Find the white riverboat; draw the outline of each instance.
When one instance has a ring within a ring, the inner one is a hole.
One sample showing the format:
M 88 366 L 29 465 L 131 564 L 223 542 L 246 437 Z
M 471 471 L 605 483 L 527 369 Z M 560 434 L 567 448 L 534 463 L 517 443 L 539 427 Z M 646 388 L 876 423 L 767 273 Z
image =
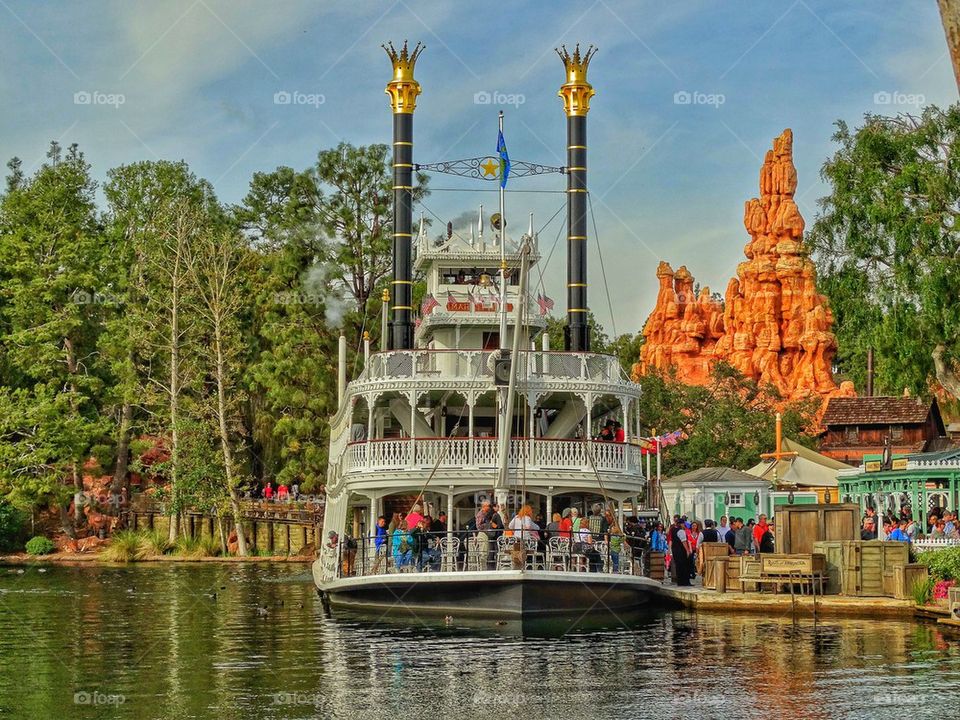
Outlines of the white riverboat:
M 565 352 L 550 352 L 545 319 L 527 281 L 540 256 L 532 219 L 526 232 L 511 236 L 498 214 L 486 219 L 481 208 L 474 230 L 431 237 L 423 225 L 414 237 L 411 218 L 412 116 L 419 85 L 412 77 L 418 51 L 393 51 L 394 79 L 387 88 L 394 108 L 394 288 L 389 326 L 383 328 L 391 347 L 372 354 L 367 341 L 362 372 L 345 382 L 345 344 L 341 338 L 339 411 L 331 421 L 329 473 L 322 548 L 312 570 L 318 588 L 331 608 L 496 617 L 511 620 L 575 613 L 635 610 L 648 600 L 655 582 L 643 576 L 628 538 L 605 529 L 584 542 L 575 534 L 479 532 L 471 524 L 485 500 L 498 504 L 505 524 L 525 505 L 542 517 L 541 533 L 555 512 L 576 508 L 586 528 L 589 509 L 599 504 L 624 527 L 624 506 L 636 511 L 646 488 L 638 442 L 640 387 L 625 375 L 616 357 L 590 352 L 586 312 L 586 146 L 585 120 L 591 90 L 585 79 L 590 55 L 560 53 L 568 73 L 561 92 L 568 114 L 568 257 L 568 326 Z M 409 513 L 446 517 L 445 529 L 417 539 L 415 556 L 404 532 L 402 544 L 377 536 L 377 518 Z M 414 268 L 427 282 L 419 323 L 413 321 L 411 282 Z M 592 440 L 607 423 L 621 428 L 615 441 Z

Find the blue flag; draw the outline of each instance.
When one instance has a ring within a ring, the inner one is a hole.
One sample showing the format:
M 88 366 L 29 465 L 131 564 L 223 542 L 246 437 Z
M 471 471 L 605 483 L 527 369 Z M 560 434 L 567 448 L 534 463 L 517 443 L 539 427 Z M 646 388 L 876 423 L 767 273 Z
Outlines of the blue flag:
M 500 187 L 505 189 L 510 171 L 510 162 L 505 142 L 503 136 L 502 131 L 498 132 L 497 150 L 500 161 Z

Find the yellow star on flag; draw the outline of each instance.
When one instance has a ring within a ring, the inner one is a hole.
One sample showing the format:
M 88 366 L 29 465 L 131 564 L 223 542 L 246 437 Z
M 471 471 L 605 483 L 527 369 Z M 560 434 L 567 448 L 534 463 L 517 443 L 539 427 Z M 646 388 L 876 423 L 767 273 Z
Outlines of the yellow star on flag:
M 480 167 L 484 173 L 484 177 L 488 176 L 497 177 L 501 166 L 492 158 L 487 158 L 486 162 L 480 165 Z

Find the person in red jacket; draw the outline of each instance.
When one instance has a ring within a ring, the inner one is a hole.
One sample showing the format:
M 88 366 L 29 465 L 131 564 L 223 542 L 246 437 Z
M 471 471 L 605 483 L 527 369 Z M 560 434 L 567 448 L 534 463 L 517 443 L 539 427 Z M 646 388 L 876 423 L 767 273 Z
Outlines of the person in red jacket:
M 756 525 L 753 529 L 753 535 L 755 547 L 759 550 L 762 538 L 769 528 L 769 525 L 767 521 L 767 517 L 765 514 L 761 514 Z
M 570 508 L 565 508 L 562 513 L 562 517 L 559 524 L 559 530 L 558 535 L 562 538 L 571 539 L 573 524 L 572 522 Z

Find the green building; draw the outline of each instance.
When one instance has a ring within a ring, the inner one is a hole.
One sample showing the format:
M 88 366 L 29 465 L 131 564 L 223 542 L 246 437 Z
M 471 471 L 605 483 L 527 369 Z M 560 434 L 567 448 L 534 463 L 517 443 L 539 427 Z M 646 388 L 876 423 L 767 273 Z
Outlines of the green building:
M 899 512 L 902 505 L 909 505 L 913 511 L 914 519 L 924 517 L 936 507 L 955 510 L 960 502 L 960 447 L 940 452 L 894 456 L 885 470 L 882 456 L 876 455 L 865 455 L 861 467 L 838 471 L 837 478 L 841 497 L 857 503 L 864 509 L 869 505 L 884 512 Z

